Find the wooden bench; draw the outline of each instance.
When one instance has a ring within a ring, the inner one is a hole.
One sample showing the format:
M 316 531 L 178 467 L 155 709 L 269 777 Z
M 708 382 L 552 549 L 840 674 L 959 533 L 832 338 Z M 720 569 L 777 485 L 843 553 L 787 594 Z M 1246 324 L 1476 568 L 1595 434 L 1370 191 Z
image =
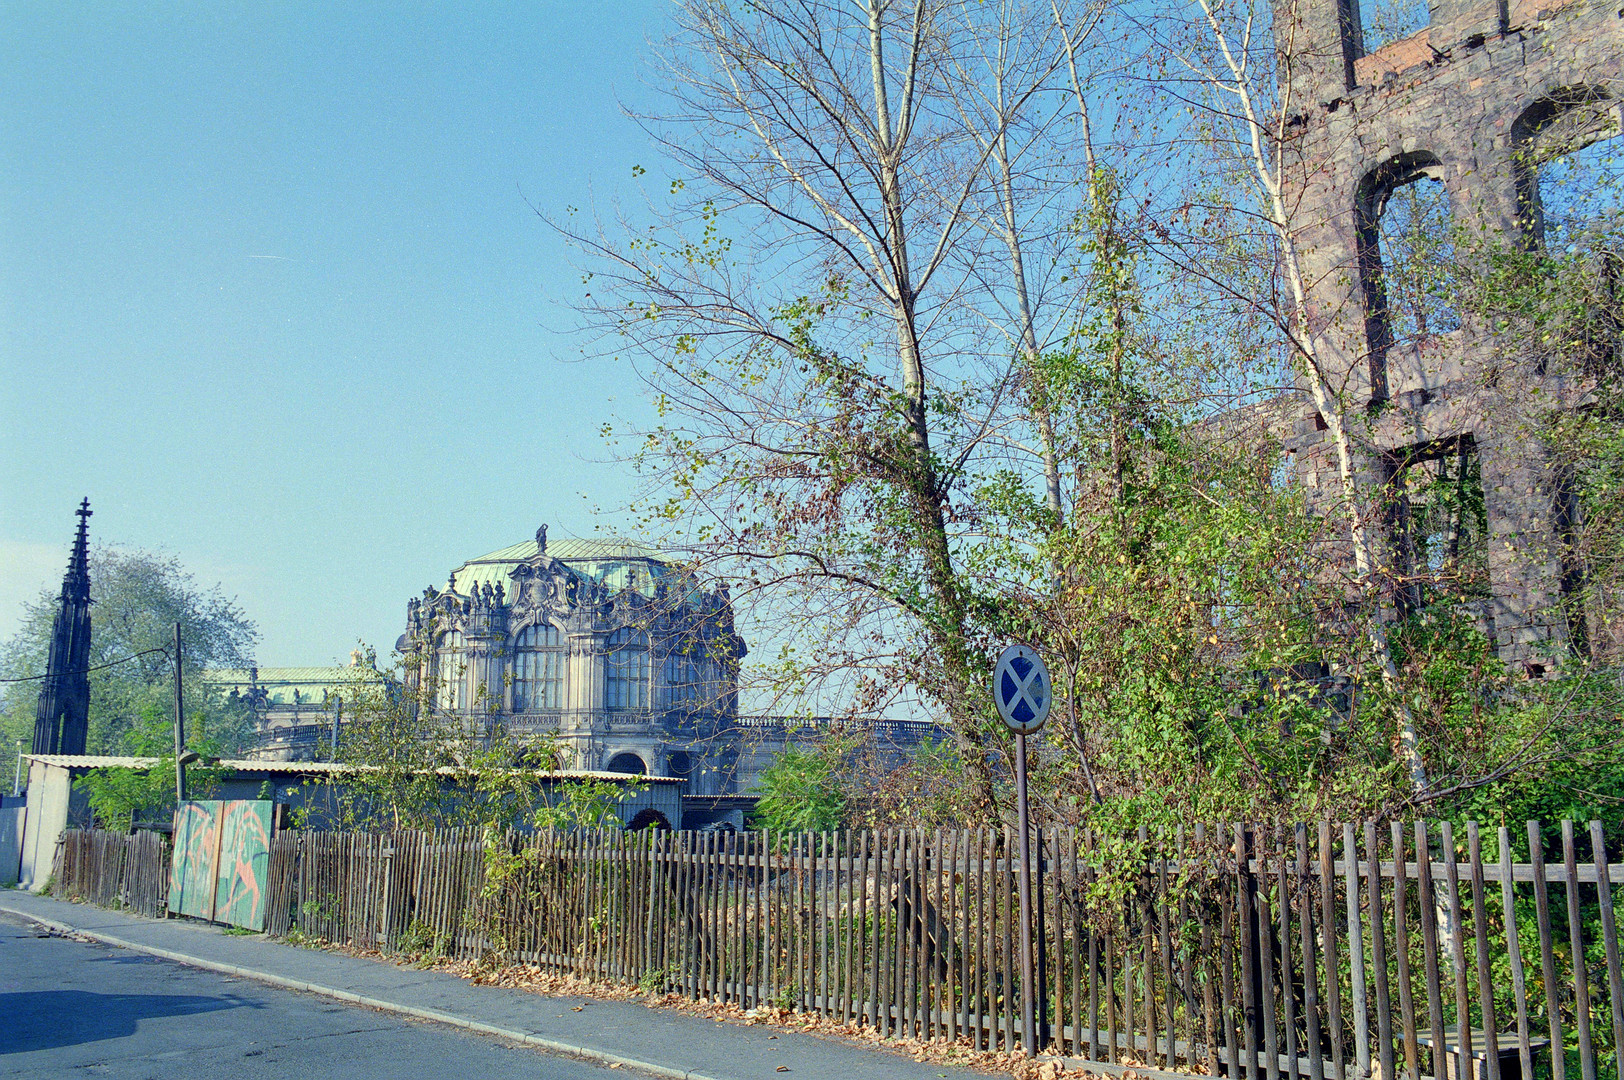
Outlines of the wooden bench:
M 1489 1080 L 1488 1057 L 1485 1032 L 1477 1029 L 1471 1030 L 1471 1069 L 1468 1077 L 1462 1078 L 1459 1071 L 1460 1042 L 1457 1031 L 1445 1028 L 1444 1040 L 1446 1077 L 1440 1080 Z M 1497 1031 L 1499 1075 L 1500 1080 L 1522 1080 L 1519 1042 L 1514 1032 Z M 1542 1038 L 1530 1038 L 1530 1062 L 1537 1066 L 1540 1056 L 1549 1048 L 1550 1040 Z M 1434 1038 L 1431 1031 L 1417 1031 L 1417 1042 L 1427 1050 L 1423 1055 L 1423 1065 L 1429 1060 Z

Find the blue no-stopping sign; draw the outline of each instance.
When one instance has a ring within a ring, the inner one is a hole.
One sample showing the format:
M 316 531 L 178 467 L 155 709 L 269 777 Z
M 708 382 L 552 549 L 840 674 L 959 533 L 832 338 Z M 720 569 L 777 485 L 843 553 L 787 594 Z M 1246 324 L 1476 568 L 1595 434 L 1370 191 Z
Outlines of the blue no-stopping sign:
M 1049 674 L 1046 665 L 1034 650 L 1024 645 L 1010 645 L 1000 655 L 993 671 L 993 691 L 996 708 L 1007 726 L 1018 734 L 1030 734 L 1040 729 L 1047 718 L 1052 698 Z

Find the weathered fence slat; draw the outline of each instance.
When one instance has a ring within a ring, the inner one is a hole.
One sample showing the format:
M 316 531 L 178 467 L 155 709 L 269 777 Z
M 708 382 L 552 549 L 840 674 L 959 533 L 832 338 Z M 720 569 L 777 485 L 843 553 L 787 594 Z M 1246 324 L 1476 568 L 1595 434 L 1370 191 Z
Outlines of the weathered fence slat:
M 1500 1080 L 1498 1031 L 1496 1021 L 1489 946 L 1485 880 L 1478 823 L 1471 820 L 1468 824 L 1468 840 L 1471 878 L 1473 919 L 1480 1014 L 1484 1035 L 1484 1044 L 1488 1080 Z
M 1554 953 L 1548 891 L 1544 875 L 1544 845 L 1538 821 L 1529 821 L 1527 825 L 1531 864 L 1534 868 L 1534 879 L 1537 928 L 1541 946 L 1541 964 L 1552 1055 L 1552 1080 L 1565 1080 L 1566 1068 L 1560 1013 L 1558 1006 L 1557 975 Z
M 1509 968 L 1511 973 L 1517 1018 L 1519 1053 L 1519 1076 L 1533 1077 L 1531 1041 L 1527 1005 L 1525 976 L 1517 927 L 1514 880 L 1509 872 L 1512 864 L 1510 829 L 1503 825 L 1497 830 L 1503 875 L 1500 879 Z
M 1429 1030 L 1431 1034 L 1434 1077 L 1447 1076 L 1445 1060 L 1447 1049 L 1442 1001 L 1442 986 L 1439 962 L 1438 904 L 1436 900 L 1430 852 L 1430 836 L 1425 822 L 1417 821 L 1414 826 L 1415 845 L 1418 858 L 1419 909 L 1423 931 L 1423 953 L 1429 1015 Z
M 1372 819 L 1364 822 L 1364 843 L 1369 866 L 1368 883 L 1368 908 L 1371 933 L 1377 1024 L 1377 1060 L 1384 1077 L 1394 1076 L 1393 1031 L 1384 917 L 1381 892 L 1380 857 L 1376 824 Z
M 1592 860 L 1598 871 L 1598 898 L 1608 976 L 1612 1026 L 1617 1075 L 1624 1079 L 1624 976 L 1621 971 L 1611 880 L 1601 821 L 1595 820 L 1589 823 L 1589 831 Z
M 1590 1019 L 1591 1005 L 1581 917 L 1573 821 L 1562 821 L 1562 838 L 1564 861 L 1567 871 L 1566 893 L 1571 964 L 1573 975 L 1579 1051 L 1583 1080 L 1597 1080 Z

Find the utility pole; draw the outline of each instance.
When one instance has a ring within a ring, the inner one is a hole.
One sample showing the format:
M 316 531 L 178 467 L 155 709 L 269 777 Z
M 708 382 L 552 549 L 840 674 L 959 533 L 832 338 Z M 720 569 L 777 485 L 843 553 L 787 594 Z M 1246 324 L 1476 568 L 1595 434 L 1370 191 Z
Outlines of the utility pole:
M 174 740 L 177 805 L 186 802 L 185 783 L 183 695 L 182 676 L 182 649 L 181 624 L 177 621 L 175 625 L 174 646 L 174 659 L 175 667 L 174 676 L 175 698 Z
M 335 762 L 339 760 L 338 751 L 341 732 L 343 700 L 341 696 L 334 695 L 333 702 L 333 716 L 331 730 L 330 759 Z
M 18 738 L 17 743 L 17 750 L 16 773 L 14 780 L 14 796 L 20 795 L 21 791 L 21 780 L 24 740 Z

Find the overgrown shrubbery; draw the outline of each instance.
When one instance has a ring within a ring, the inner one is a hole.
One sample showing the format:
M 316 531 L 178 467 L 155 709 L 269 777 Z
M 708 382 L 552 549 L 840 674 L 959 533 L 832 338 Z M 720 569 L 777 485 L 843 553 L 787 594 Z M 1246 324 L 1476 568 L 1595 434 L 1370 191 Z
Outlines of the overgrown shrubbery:
M 437 709 L 437 684 L 431 675 L 415 683 L 406 677 L 406 660 L 389 677 L 380 677 L 369 649 L 367 662 L 356 668 L 353 684 L 341 691 L 345 708 L 337 747 L 323 745 L 320 756 L 352 766 L 337 784 L 315 778 L 305 783 L 310 796 L 296 814 L 296 821 L 341 829 L 380 830 L 479 827 L 491 830 L 563 828 L 618 823 L 617 810 L 625 796 L 641 789 L 634 777 L 622 783 L 582 778 L 559 778 L 567 754 L 554 733 L 519 738 L 499 724 L 476 731 L 463 716 Z
M 156 763 L 148 768 L 113 767 L 93 770 L 75 780 L 75 787 L 86 794 L 98 827 L 116 831 L 128 831 L 138 822 L 168 823 L 176 805 L 174 744 L 172 721 L 157 704 L 142 707 L 138 721 L 124 732 L 127 745 L 133 756 L 157 758 Z M 188 749 L 199 754 L 201 761 L 186 767 L 187 793 L 190 798 L 209 799 L 226 772 L 214 763 L 224 750 L 217 740 L 199 728 L 188 733 Z

